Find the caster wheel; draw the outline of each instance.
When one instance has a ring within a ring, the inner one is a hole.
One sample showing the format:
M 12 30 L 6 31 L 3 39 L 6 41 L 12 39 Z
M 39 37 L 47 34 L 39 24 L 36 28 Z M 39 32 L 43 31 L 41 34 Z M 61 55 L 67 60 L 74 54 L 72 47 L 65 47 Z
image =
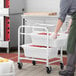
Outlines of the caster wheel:
M 60 63 L 60 67 L 62 71 L 64 68 L 64 64 L 62 63 Z
M 18 69 L 22 69 L 23 63 L 18 63 Z
M 35 65 L 36 65 L 36 61 L 32 61 L 32 64 Z
M 46 71 L 49 75 L 51 73 L 52 69 L 52 67 L 46 67 Z

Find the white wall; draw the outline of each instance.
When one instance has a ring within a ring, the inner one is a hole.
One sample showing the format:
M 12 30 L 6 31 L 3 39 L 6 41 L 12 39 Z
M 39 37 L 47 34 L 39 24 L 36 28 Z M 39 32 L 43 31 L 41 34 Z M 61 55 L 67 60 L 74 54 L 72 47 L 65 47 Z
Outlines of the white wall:
M 4 0 L 0 0 L 0 8 L 4 8 Z
M 10 47 L 17 47 L 18 45 L 18 28 L 21 24 L 21 15 L 23 11 L 22 10 L 24 7 L 24 0 L 10 0 Z
M 25 6 L 24 1 L 25 0 L 10 0 L 10 14 L 19 14 L 23 12 L 22 9 L 24 9 L 24 4 Z
M 59 8 L 60 0 L 25 0 L 25 12 L 49 12 L 54 11 L 55 13 L 55 11 L 59 12 Z

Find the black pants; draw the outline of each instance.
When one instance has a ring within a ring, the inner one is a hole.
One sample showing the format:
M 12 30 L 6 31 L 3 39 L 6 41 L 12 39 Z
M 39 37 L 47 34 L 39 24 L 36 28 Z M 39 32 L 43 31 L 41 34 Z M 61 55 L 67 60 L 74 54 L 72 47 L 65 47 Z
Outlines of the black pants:
M 70 71 L 75 72 L 75 68 L 76 60 L 76 47 L 75 45 L 75 49 L 74 53 L 70 54 L 72 53 L 68 53 L 68 57 L 67 55 L 68 59 L 67 62 L 66 70 Z

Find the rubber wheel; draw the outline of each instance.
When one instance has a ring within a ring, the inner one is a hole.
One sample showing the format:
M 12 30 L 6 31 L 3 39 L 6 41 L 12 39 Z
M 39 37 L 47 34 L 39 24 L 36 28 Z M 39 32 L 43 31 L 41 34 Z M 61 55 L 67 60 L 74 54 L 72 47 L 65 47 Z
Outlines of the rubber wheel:
M 36 65 L 36 61 L 32 61 L 32 64 L 35 65 Z
M 60 63 L 60 67 L 62 71 L 64 68 L 64 64 L 62 63 Z
M 18 63 L 18 69 L 22 69 L 23 63 Z
M 46 67 L 46 71 L 49 75 L 51 73 L 52 69 L 52 67 Z

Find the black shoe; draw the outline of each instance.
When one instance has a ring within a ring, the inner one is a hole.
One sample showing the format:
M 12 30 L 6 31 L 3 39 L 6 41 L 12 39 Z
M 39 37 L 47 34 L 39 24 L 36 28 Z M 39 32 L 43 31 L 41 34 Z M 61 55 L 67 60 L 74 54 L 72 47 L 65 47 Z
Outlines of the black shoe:
M 70 71 L 65 70 L 63 71 L 59 71 L 59 75 L 66 76 L 74 76 L 74 72 L 70 72 Z

